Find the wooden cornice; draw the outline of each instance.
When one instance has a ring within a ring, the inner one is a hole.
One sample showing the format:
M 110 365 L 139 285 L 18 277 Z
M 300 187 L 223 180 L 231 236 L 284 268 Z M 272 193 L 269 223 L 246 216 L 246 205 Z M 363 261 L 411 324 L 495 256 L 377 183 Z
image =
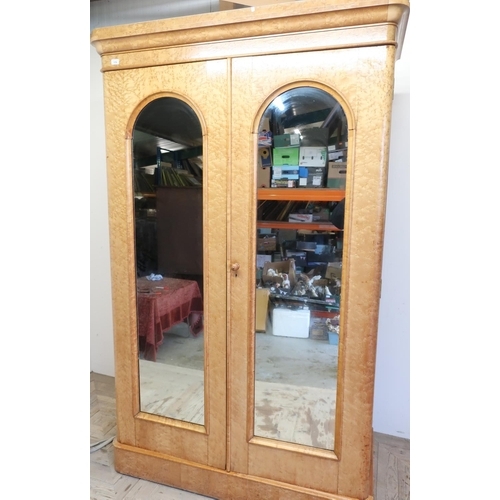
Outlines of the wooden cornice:
M 340 0 L 335 1 L 317 0 L 306 0 L 298 2 L 291 2 L 240 9 L 222 11 L 203 14 L 94 29 L 91 34 L 91 42 L 100 55 L 117 55 L 130 52 L 187 46 L 215 42 L 223 42 L 259 38 L 280 35 L 346 28 L 392 25 L 396 27 L 394 40 L 388 40 L 397 47 L 396 58 L 399 56 L 406 29 L 409 12 L 409 0 Z

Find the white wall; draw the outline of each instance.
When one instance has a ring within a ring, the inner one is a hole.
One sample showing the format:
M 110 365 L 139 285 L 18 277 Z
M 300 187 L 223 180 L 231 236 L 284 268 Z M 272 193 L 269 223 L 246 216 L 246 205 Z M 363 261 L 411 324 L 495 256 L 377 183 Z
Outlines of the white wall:
M 94 48 L 90 45 L 90 196 L 91 202 L 90 227 L 90 371 L 102 374 L 114 376 L 114 358 L 112 328 L 110 261 L 107 188 L 104 118 L 103 89 L 100 56 Z
M 409 181 L 410 83 L 410 31 L 408 27 L 401 59 L 396 64 L 395 87 L 389 168 L 388 192 L 379 327 L 375 384 L 374 419 L 374 431 L 410 439 L 410 381 L 409 276 Z M 90 370 L 102 374 L 114 376 L 114 362 L 111 305 L 111 290 L 107 210 L 105 149 L 104 134 L 102 75 L 100 71 L 100 59 L 92 45 L 90 51 L 91 105 L 90 109 L 91 177 L 91 309 Z M 116 24 L 107 19 L 103 24 L 91 16 L 91 26 Z
M 390 168 L 389 172 L 386 220 L 382 274 L 382 288 L 379 317 L 374 404 L 374 431 L 410 438 L 410 397 L 409 393 L 410 381 L 410 289 L 409 277 L 410 263 L 410 211 L 409 130 L 410 94 L 396 94 L 394 99 L 391 135 Z
M 381 299 L 380 303 L 375 382 L 373 426 L 374 431 L 410 439 L 410 49 L 410 24 L 409 22 L 401 58 L 396 62 L 395 77 L 395 91 L 392 117 L 385 233 L 384 238 Z
M 100 26 L 104 26 L 133 23 L 157 19 L 161 19 L 205 13 L 219 10 L 219 0 L 144 0 L 140 2 L 136 0 L 101 0 L 90 3 L 90 29 Z

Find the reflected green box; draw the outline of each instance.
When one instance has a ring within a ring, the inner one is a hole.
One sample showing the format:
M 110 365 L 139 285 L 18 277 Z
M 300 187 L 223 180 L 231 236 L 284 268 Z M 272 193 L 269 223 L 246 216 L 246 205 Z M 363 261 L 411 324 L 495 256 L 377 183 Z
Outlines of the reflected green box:
M 273 148 L 273 166 L 285 166 L 283 165 L 296 166 L 298 169 L 299 153 L 299 147 L 284 147 L 282 148 Z
M 327 182 L 327 186 L 328 188 L 332 188 L 344 190 L 346 189 L 346 182 L 345 178 L 343 179 L 328 179 Z
M 274 138 L 274 147 L 277 148 L 300 146 L 300 134 L 284 134 L 282 135 L 276 135 Z

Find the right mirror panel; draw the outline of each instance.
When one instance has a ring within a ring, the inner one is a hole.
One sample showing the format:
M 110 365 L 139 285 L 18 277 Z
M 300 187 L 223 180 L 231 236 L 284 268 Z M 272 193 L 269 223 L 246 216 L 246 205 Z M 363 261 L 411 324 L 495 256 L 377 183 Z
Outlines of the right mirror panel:
M 259 127 L 257 177 L 257 245 L 255 323 L 256 327 L 255 354 L 255 400 L 254 435 L 329 450 L 334 450 L 335 420 L 338 362 L 338 345 L 342 338 L 340 311 L 345 190 L 347 167 L 348 126 L 345 113 L 338 101 L 325 91 L 312 87 L 300 87 L 286 91 L 273 100 L 262 116 Z

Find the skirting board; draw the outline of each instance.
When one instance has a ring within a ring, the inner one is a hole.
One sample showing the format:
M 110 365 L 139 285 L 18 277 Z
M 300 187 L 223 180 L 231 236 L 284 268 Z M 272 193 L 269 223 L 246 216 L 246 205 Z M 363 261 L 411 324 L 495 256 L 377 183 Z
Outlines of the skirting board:
M 181 460 L 158 453 L 119 443 L 115 438 L 114 445 L 114 463 L 116 471 L 123 474 L 194 492 L 221 500 L 321 500 L 357 500 L 352 498 L 301 487 L 286 484 L 280 482 L 222 470 L 194 463 Z M 371 495 L 365 500 L 374 500 Z

